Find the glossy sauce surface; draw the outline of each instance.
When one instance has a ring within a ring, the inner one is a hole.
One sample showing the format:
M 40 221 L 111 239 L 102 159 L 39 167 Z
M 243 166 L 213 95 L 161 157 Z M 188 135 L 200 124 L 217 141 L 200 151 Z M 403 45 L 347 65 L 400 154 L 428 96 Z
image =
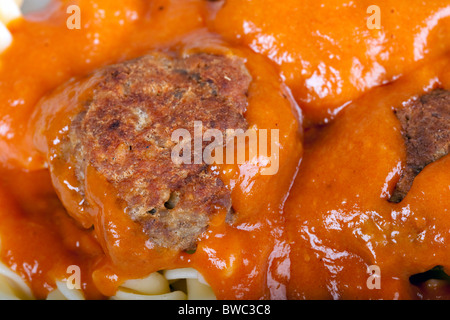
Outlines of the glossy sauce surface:
M 301 1 L 292 0 L 276 1 L 269 0 L 251 1 L 229 0 L 210 23 L 213 28 L 232 41 L 250 46 L 253 50 L 270 58 L 278 67 L 310 122 L 315 123 L 326 122 L 338 113 L 346 103 L 355 99 L 370 88 L 389 82 L 412 70 L 425 60 L 435 58 L 448 50 L 450 41 L 450 1 L 409 1 L 387 0 L 374 2 L 367 0 L 350 1 L 334 0 L 324 2 L 311 0 Z M 379 23 L 379 29 L 371 28 L 376 18 Z M 373 5 L 377 6 L 379 15 L 374 17 Z
M 442 265 L 447 271 L 450 266 L 448 257 L 450 192 L 450 157 L 446 156 L 428 166 L 415 178 L 412 188 L 403 201 L 397 204 L 388 201 L 405 165 L 405 149 L 399 123 L 393 111 L 407 101 L 417 97 L 435 88 L 449 89 L 448 69 L 450 65 L 450 58 L 435 59 L 434 64 L 422 67 L 394 83 L 377 88 L 364 95 L 346 108 L 333 123 L 305 143 L 305 153 L 298 176 L 285 207 L 287 232 L 291 246 L 291 279 L 288 292 L 289 298 L 344 299 L 409 299 L 422 297 L 427 294 L 411 284 L 409 279 L 412 275 L 423 272 Z M 381 272 L 380 289 L 372 289 L 368 284 L 371 266 L 377 266 Z
M 325 8 L 315 1 L 304 1 L 301 6 L 295 1 L 227 1 L 226 5 L 198 0 L 126 0 L 122 1 L 96 0 L 70 1 L 82 7 L 82 30 L 66 29 L 66 1 L 54 0 L 46 12 L 31 15 L 10 25 L 14 38 L 13 45 L 2 55 L 0 65 L 0 154 L 2 181 L 0 193 L 2 223 L 0 227 L 2 260 L 30 283 L 36 296 L 43 299 L 55 286 L 54 280 L 66 277 L 66 267 L 75 263 L 82 268 L 83 289 L 89 299 L 112 295 L 123 280 L 142 277 L 156 270 L 190 266 L 202 273 L 219 298 L 291 298 L 418 297 L 416 288 L 409 286 L 408 276 L 439 264 L 446 266 L 446 224 L 444 217 L 448 207 L 448 157 L 437 162 L 422 172 L 406 200 L 398 205 L 388 204 L 386 199 L 402 169 L 404 158 L 403 143 L 391 107 L 437 85 L 449 88 L 448 59 L 442 58 L 449 49 L 449 3 L 433 1 L 425 6 L 417 2 L 378 1 L 383 13 L 382 30 L 368 31 L 366 27 L 366 2 L 331 1 Z M 123 212 L 114 195 L 115 191 L 95 172 L 89 173 L 91 202 L 97 206 L 81 213 L 73 175 L 68 167 L 50 175 L 46 167 L 47 139 L 64 136 L 64 128 L 76 110 L 65 109 L 77 87 L 63 86 L 67 93 L 64 100 L 53 100 L 54 109 L 47 108 L 47 123 L 35 123 L 30 117 L 42 104 L 38 100 L 54 98 L 52 91 L 73 77 L 82 77 L 100 67 L 139 56 L 152 49 L 188 50 L 200 48 L 213 51 L 225 47 L 247 58 L 246 65 L 253 77 L 246 119 L 258 129 L 280 129 L 280 170 L 275 176 L 261 176 L 259 163 L 214 167 L 232 191 L 233 205 L 240 217 L 236 225 L 228 226 L 219 215 L 204 235 L 195 254 L 163 252 L 154 249 Z M 323 123 L 334 117 L 341 106 L 349 104 L 329 128 L 309 130 L 306 151 L 299 171 L 298 165 L 302 155 L 302 116 L 290 95 L 290 90 L 305 113 L 307 123 Z M 367 265 L 379 264 L 386 276 L 382 291 L 366 290 Z M 73 198 L 74 205 L 66 208 L 80 223 L 69 217 L 56 196 Z M 366 90 L 406 74 L 411 75 L 392 84 L 373 89 L 358 99 Z M 298 171 L 293 190 L 289 192 Z

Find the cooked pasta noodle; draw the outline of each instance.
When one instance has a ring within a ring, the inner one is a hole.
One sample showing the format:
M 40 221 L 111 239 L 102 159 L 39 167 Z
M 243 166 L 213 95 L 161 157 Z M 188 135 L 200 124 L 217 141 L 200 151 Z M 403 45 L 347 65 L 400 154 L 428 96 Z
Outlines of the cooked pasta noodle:
M 4 23 L 6 25 L 13 20 L 20 17 L 21 13 L 19 5 L 15 0 L 4 0 L 0 1 L 0 21 Z
M 47 6 L 50 2 L 52 0 L 24 0 L 20 1 L 21 3 L 21 9 L 23 14 L 28 14 L 26 13 L 35 12 L 41 10 Z
M 196 270 L 189 268 L 179 268 L 181 269 L 167 270 L 161 273 L 156 272 L 143 279 L 135 280 L 128 280 L 120 287 L 115 296 L 110 299 L 121 300 L 167 300 L 211 300 L 216 298 L 210 286 L 205 281 L 203 277 Z
M 11 21 L 20 17 L 21 15 L 20 6 L 23 2 L 20 0 L 1 0 L 0 3 L 0 52 L 4 51 L 12 42 L 12 36 L 7 27 L 7 26 Z
M 193 269 L 177 269 L 167 271 L 162 273 L 158 272 L 153 273 L 146 278 L 126 281 L 110 299 L 115 300 L 214 300 L 216 298 L 210 286 L 204 283 L 200 274 Z M 34 299 L 30 289 L 20 277 L 4 265 L 0 263 L 0 300 L 30 300 Z M 56 282 L 56 289 L 47 296 L 47 300 L 85 300 L 82 290 L 70 289 L 64 280 Z M 163 274 L 169 274 L 171 279 L 166 278 Z
M 176 283 L 178 281 L 186 280 L 186 291 L 188 295 L 188 300 L 211 300 L 216 299 L 214 293 L 209 285 L 205 280 L 201 274 L 194 269 L 190 268 L 182 268 L 178 269 L 168 270 L 164 271 L 164 275 L 167 280 L 172 283 Z
M 129 280 L 123 283 L 118 289 L 115 295 L 109 298 L 115 300 L 181 300 L 214 299 L 216 298 L 211 288 L 199 272 L 191 268 L 182 268 L 178 269 L 168 270 L 153 273 L 143 279 Z M 20 6 L 24 5 L 25 12 L 41 6 L 47 1 L 27 1 L 23 5 L 23 0 L 0 0 L 0 52 L 4 51 L 12 42 L 12 36 L 7 27 L 10 22 L 21 16 Z M 31 290 L 21 277 L 14 272 L 5 265 L 0 262 L 0 299 L 5 299 L 9 300 L 18 299 L 34 299 Z M 56 281 L 56 289 L 47 295 L 47 300 L 85 300 L 82 290 L 72 289 L 69 288 L 65 280 Z
M 12 42 L 12 36 L 11 34 L 5 25 L 1 22 L 0 23 L 0 52 L 4 51 L 5 49 L 9 47 L 9 46 Z
M 57 281 L 56 283 L 57 289 L 53 291 L 47 296 L 47 300 L 85 300 L 83 293 L 79 290 L 75 289 L 69 289 L 65 281 Z
M 145 278 L 136 280 L 129 280 L 120 286 L 115 296 L 110 297 L 115 300 L 146 300 L 169 299 L 183 300 L 186 299 L 186 295 L 183 291 L 178 291 L 171 292 L 170 286 L 168 281 L 160 272 L 155 272 Z
M 180 269 L 167 270 L 160 272 L 155 272 L 144 278 L 125 281 L 118 289 L 115 295 L 109 298 L 113 300 L 212 300 L 216 298 L 211 288 L 206 282 L 201 274 L 194 269 L 190 268 L 178 268 Z M 0 262 L 0 300 L 33 300 L 34 298 L 30 288 L 20 276 L 14 272 L 4 264 Z M 85 300 L 82 290 L 72 289 L 67 286 L 66 280 L 56 281 L 56 289 L 47 295 L 47 300 Z

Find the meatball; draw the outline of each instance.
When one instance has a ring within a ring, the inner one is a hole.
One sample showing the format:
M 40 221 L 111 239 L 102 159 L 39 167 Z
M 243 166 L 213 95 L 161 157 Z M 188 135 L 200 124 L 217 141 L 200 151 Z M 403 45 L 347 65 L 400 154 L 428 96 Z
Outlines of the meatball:
M 107 67 L 96 72 L 93 76 L 102 75 L 102 80 L 92 89 L 92 93 L 82 101 L 83 110 L 73 118 L 66 140 L 61 147 L 62 157 L 74 163 L 76 175 L 82 193 L 85 180 L 86 166 L 92 166 L 116 188 L 118 195 L 126 204 L 126 211 L 133 221 L 142 225 L 143 230 L 155 245 L 180 250 L 188 250 L 194 248 L 199 235 L 207 229 L 211 216 L 218 211 L 233 213 L 230 191 L 219 178 L 211 172 L 205 163 L 177 163 L 171 160 L 172 149 L 177 145 L 170 137 L 175 129 L 187 129 L 194 138 L 194 121 L 201 121 L 203 130 L 218 129 L 225 135 L 227 129 L 247 129 L 248 125 L 244 117 L 247 104 L 247 93 L 251 78 L 241 58 L 233 56 L 199 53 L 184 57 L 173 56 L 165 53 L 153 53 L 134 60 Z
M 397 117 L 401 124 L 403 136 L 406 148 L 406 164 L 404 172 L 400 178 L 390 199 L 391 202 L 400 202 L 406 195 L 412 186 L 414 178 L 423 170 L 425 166 L 435 161 L 448 154 L 450 149 L 450 91 L 446 91 L 441 89 L 436 89 L 430 93 L 422 96 L 418 99 L 407 104 L 402 108 L 395 111 Z

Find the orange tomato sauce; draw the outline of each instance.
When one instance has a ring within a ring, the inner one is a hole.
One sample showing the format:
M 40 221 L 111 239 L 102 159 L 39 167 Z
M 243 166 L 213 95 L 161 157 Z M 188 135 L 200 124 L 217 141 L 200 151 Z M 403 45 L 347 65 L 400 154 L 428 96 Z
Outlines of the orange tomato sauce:
M 444 208 L 448 208 L 448 156 L 426 168 L 418 177 L 408 197 L 400 204 L 389 204 L 386 199 L 402 169 L 405 155 L 399 128 L 390 108 L 438 84 L 449 89 L 450 78 L 443 70 L 448 69 L 449 33 L 449 3 L 436 1 L 425 5 L 421 2 L 377 1 L 382 11 L 381 30 L 368 30 L 366 24 L 368 1 L 330 1 L 324 8 L 318 1 L 246 1 L 228 0 L 226 4 L 196 0 L 71 0 L 54 0 L 45 12 L 32 14 L 9 25 L 15 42 L 0 58 L 0 147 L 1 259 L 28 282 L 37 298 L 43 298 L 55 288 L 55 280 L 65 279 L 68 265 L 80 265 L 85 296 L 94 299 L 110 296 L 124 280 L 143 277 L 154 271 L 190 266 L 200 271 L 220 299 L 347 298 L 361 297 L 406 298 L 417 297 L 417 290 L 409 285 L 408 276 L 439 264 L 447 267 Z M 140 56 L 151 50 L 220 50 L 224 47 L 245 58 L 247 67 L 253 77 L 246 116 L 250 125 L 260 129 L 280 129 L 280 171 L 274 176 L 260 176 L 258 164 L 219 166 L 215 169 L 232 192 L 233 207 L 239 215 L 237 223 L 229 227 L 218 215 L 203 236 L 194 254 L 158 250 L 149 245 L 141 231 L 124 213 L 113 189 L 95 172 L 89 172 L 90 200 L 97 205 L 80 212 L 78 195 L 64 184 L 75 185 L 70 167 L 50 173 L 46 166 L 47 138 L 63 136 L 62 130 L 76 111 L 60 107 L 69 105 L 71 86 L 60 87 L 68 94 L 61 100 L 53 100 L 54 109 L 38 110 L 44 100 L 51 101 L 55 89 L 71 79 L 85 76 L 100 67 Z M 382 291 L 369 291 L 365 285 L 367 265 L 378 264 L 383 271 Z M 66 7 L 75 3 L 81 7 L 81 30 L 68 30 Z M 307 126 L 335 119 L 329 127 L 307 130 L 306 151 L 303 156 L 302 111 Z M 32 114 L 47 111 L 47 122 L 34 122 Z M 64 208 L 57 197 L 70 200 L 74 204 Z M 418 249 L 410 239 L 424 235 Z M 399 78 L 395 83 L 377 87 Z M 51 122 L 60 126 L 47 126 Z
M 15 198 L 17 215 L 33 215 L 33 233 L 22 235 L 19 223 L 14 219 L 2 227 L 2 259 L 31 284 L 37 297 L 44 298 L 54 287 L 55 280 L 67 278 L 66 269 L 71 264 L 79 265 L 84 276 L 83 288 L 88 299 L 114 295 L 117 288 L 124 280 L 141 278 L 155 271 L 180 267 L 192 267 L 201 272 L 219 298 L 268 298 L 285 296 L 285 272 L 278 272 L 277 267 L 286 257 L 283 247 L 283 227 L 282 206 L 297 170 L 302 151 L 302 135 L 300 111 L 270 60 L 253 53 L 244 47 L 227 47 L 219 37 L 206 31 L 204 21 L 207 17 L 209 4 L 203 1 L 147 1 L 136 0 L 117 3 L 109 1 L 72 1 L 81 7 L 83 30 L 68 30 L 65 25 L 67 16 L 65 9 L 69 2 L 54 1 L 46 14 L 37 14 L 12 25 L 14 43 L 2 57 L 0 98 L 4 101 L 21 101 L 1 111 L 10 121 L 11 140 L 4 141 L 4 172 L 20 168 L 31 173 L 22 173 L 24 182 L 38 189 L 47 188 L 55 201 L 55 208 L 49 205 L 37 214 L 21 204 L 35 201 L 29 196 Z M 246 59 L 246 65 L 253 77 L 248 96 L 248 106 L 245 116 L 251 127 L 280 130 L 280 169 L 275 176 L 261 176 L 261 164 L 226 165 L 214 168 L 232 191 L 233 206 L 240 218 L 233 227 L 224 223 L 224 216 L 218 215 L 212 222 L 194 254 L 180 253 L 153 247 L 138 226 L 129 219 L 115 195 L 115 190 L 93 170 L 88 175 L 88 202 L 96 205 L 85 209 L 80 205 L 81 199 L 74 189 L 76 182 L 70 167 L 56 164 L 50 175 L 46 168 L 53 151 L 48 149 L 47 139 L 55 139 L 64 136 L 64 128 L 76 112 L 77 102 L 70 104 L 79 87 L 69 85 L 51 91 L 71 78 L 83 76 L 102 66 L 136 57 L 154 49 L 182 51 L 187 50 L 232 51 Z M 31 234 L 39 238 L 41 233 L 56 235 L 41 250 L 27 244 L 32 241 Z M 77 232 L 61 233 L 59 223 L 51 224 L 55 214 L 63 217 Z M 75 249 L 66 245 L 80 242 L 82 237 L 94 243 L 94 252 Z M 77 219 L 71 220 L 57 200 L 56 195 L 63 199 L 67 211 Z M 42 111 L 44 122 L 36 122 L 33 113 Z M 9 189 L 15 176 L 11 173 L 10 179 L 3 184 Z M 33 262 L 36 272 L 28 273 L 27 266 Z M 56 246 L 62 253 L 46 254 L 46 250 L 53 251 Z M 53 99 L 62 90 L 64 94 Z M 75 256 L 65 257 L 73 251 Z M 14 63 L 22 56 L 20 64 Z M 20 194 L 21 190 L 18 185 L 16 192 Z M 31 47 L 34 54 L 28 55 Z
M 373 89 L 347 107 L 332 124 L 312 136 L 306 133 L 305 152 L 298 176 L 285 206 L 287 232 L 291 246 L 291 279 L 288 290 L 288 297 L 292 299 L 306 298 L 315 299 L 398 299 L 431 298 L 428 291 L 412 285 L 409 280 L 412 275 L 425 272 L 436 266 L 443 266 L 447 273 L 450 266 L 448 240 L 450 242 L 448 212 L 450 205 L 450 155 L 426 166 L 415 179 L 411 189 L 401 203 L 392 203 L 388 200 L 404 168 L 406 154 L 399 123 L 393 110 L 412 98 L 417 97 L 435 88 L 450 89 L 449 77 L 450 57 L 434 59 L 433 64 L 425 65 L 393 83 Z M 381 272 L 380 290 L 374 289 L 366 284 L 369 278 L 368 267 L 376 265 Z M 442 288 L 448 299 L 448 284 Z M 434 297 L 442 295 L 443 291 L 434 293 Z
M 267 0 L 251 1 L 227 0 L 224 6 L 210 23 L 212 29 L 220 33 L 230 41 L 250 46 L 253 50 L 268 57 L 276 64 L 303 110 L 307 121 L 313 123 L 325 123 L 332 119 L 350 101 L 354 100 L 370 88 L 387 83 L 412 70 L 425 60 L 432 60 L 448 51 L 450 40 L 450 1 L 409 1 L 387 0 L 378 1 L 362 0 L 354 1 L 332 0 L 326 2 L 310 0 L 303 1 L 289 0 L 279 1 Z M 371 24 L 376 17 L 372 10 L 367 9 L 373 5 L 379 6 L 379 29 L 372 28 Z

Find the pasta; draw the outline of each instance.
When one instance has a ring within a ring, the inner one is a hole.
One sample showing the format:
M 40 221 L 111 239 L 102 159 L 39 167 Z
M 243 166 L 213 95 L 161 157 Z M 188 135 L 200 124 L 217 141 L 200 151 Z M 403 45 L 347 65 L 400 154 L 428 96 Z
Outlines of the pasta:
M 129 280 L 120 286 L 116 294 L 109 299 L 118 300 L 205 300 L 217 299 L 210 287 L 199 272 L 191 268 L 179 268 L 181 269 L 167 270 L 160 272 L 154 272 L 144 279 Z M 30 300 L 34 298 L 30 288 L 19 275 L 0 262 L 0 300 Z M 23 0 L 0 0 L 0 52 L 4 51 L 12 42 L 13 38 L 7 26 L 11 21 L 20 17 L 21 13 L 20 8 L 23 4 Z M 64 279 L 55 282 L 57 288 L 47 296 L 47 300 L 84 300 L 85 298 L 81 290 L 73 289 L 69 289 Z M 36 4 L 28 2 L 27 4 Z
M 216 298 L 210 286 L 204 280 L 200 273 L 193 269 L 189 268 L 183 268 L 181 269 L 167 270 L 163 272 L 156 272 L 143 279 L 129 280 L 120 286 L 116 294 L 109 299 L 113 300 L 212 300 Z M 0 300 L 30 300 L 34 299 L 33 295 L 30 289 L 22 279 L 5 265 L 0 262 Z M 47 300 L 86 300 L 81 290 L 73 289 L 69 289 L 64 280 L 56 282 L 56 289 L 47 296 Z
M 156 272 L 143 279 L 129 280 L 122 284 L 114 296 L 110 297 L 111 300 L 212 300 L 216 298 L 210 286 L 206 283 L 201 275 L 196 270 L 189 268 L 182 268 L 180 269 L 168 270 L 161 272 Z M 57 281 L 57 289 L 48 295 L 47 300 L 84 300 L 84 296 L 80 290 L 72 289 L 68 289 L 64 281 Z
M 20 6 L 23 2 L 20 0 L 2 0 L 0 3 L 0 52 L 4 51 L 5 49 L 9 47 L 12 42 L 12 36 L 7 27 L 8 24 L 15 19 L 19 18 L 21 15 Z
M 174 282 L 186 280 L 186 290 L 188 294 L 188 300 L 211 300 L 216 298 L 210 286 L 205 280 L 201 274 L 192 268 L 179 268 L 181 269 L 168 270 L 164 271 L 164 277 L 170 282 Z
M 20 2 L 13 0 L 2 0 L 0 3 L 0 21 L 1 21 L 6 25 L 12 21 L 13 20 L 20 17 L 21 15 L 20 6 L 19 8 Z
M 85 300 L 84 297 L 83 293 L 79 290 L 75 289 L 69 289 L 66 284 L 65 281 L 57 281 L 56 283 L 57 289 L 53 291 L 47 296 L 47 300 Z
M 0 261 L 0 300 L 30 300 L 34 298 L 32 293 L 30 289 L 20 276 L 15 273 L 2 263 Z
M 200 273 L 192 268 L 178 268 L 180 269 L 166 270 L 159 272 L 155 272 L 144 278 L 125 281 L 119 288 L 115 295 L 109 298 L 112 300 L 215 300 L 216 298 L 211 288 Z M 21 277 L 0 261 L 0 300 L 33 300 L 35 299 L 29 287 Z M 85 300 L 84 294 L 81 290 L 71 289 L 67 286 L 66 279 L 56 281 L 56 289 L 48 294 L 47 300 Z
M 10 45 L 12 41 L 12 36 L 11 34 L 5 25 L 0 21 L 0 52 L 4 51 Z

